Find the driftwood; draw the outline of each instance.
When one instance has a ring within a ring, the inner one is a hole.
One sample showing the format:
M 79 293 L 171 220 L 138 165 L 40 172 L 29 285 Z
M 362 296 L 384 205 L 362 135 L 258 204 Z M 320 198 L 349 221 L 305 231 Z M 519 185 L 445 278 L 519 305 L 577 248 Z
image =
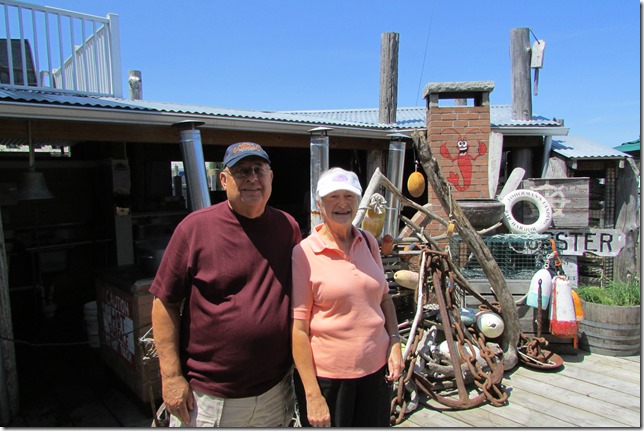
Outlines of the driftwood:
M 451 199 L 453 217 L 456 222 L 458 231 L 477 259 L 489 280 L 496 298 L 500 305 L 506 329 L 501 339 L 501 344 L 504 354 L 505 370 L 514 368 L 518 362 L 518 356 L 517 349 L 519 341 L 520 326 L 517 310 L 504 278 L 496 262 L 476 230 L 472 227 L 455 200 L 450 195 L 448 186 L 442 175 L 436 162 L 431 156 L 431 152 L 425 140 L 421 138 L 425 145 L 426 149 L 419 153 L 421 163 L 428 174 L 428 178 L 445 212 L 449 213 L 449 203 Z M 382 186 L 393 193 L 402 205 L 411 207 L 429 218 L 447 227 L 448 222 L 429 210 L 428 206 L 422 206 L 403 196 L 389 180 L 376 169 L 365 191 L 357 213 L 353 221 L 354 225 L 359 226 L 365 214 L 368 202 L 373 194 Z M 450 265 L 450 269 L 455 273 L 461 287 L 487 305 L 491 309 L 495 308 L 472 287 L 454 265 Z M 428 241 L 436 245 L 436 241 L 444 238 L 444 236 L 428 238 Z M 424 240 L 422 231 L 416 232 Z M 418 138 L 414 136 L 415 146 Z M 482 233 L 491 229 L 485 229 Z
M 519 341 L 520 327 L 518 312 L 500 268 L 480 236 L 463 213 L 455 198 L 451 195 L 449 186 L 443 177 L 437 162 L 433 157 L 428 143 L 425 136 L 416 130 L 412 135 L 413 141 L 421 164 L 428 177 L 429 182 L 445 213 L 451 214 L 459 234 L 475 256 L 491 285 L 494 294 L 500 305 L 505 327 L 500 343 L 504 354 L 504 366 L 506 370 L 514 368 L 518 362 L 518 355 L 517 350 Z
M 433 220 L 447 226 L 448 222 L 432 212 L 427 204 L 422 206 L 410 200 L 400 193 L 394 184 L 376 168 L 366 189 L 360 204 L 359 209 L 352 223 L 356 226 L 359 226 L 364 217 L 366 211 L 366 207 L 371 197 L 379 187 L 383 187 L 392 193 L 398 199 L 402 206 L 408 206 L 414 208 L 418 213 L 423 215 L 422 224 L 418 225 L 405 217 L 401 217 L 407 226 L 400 232 L 403 233 L 412 231 L 421 240 L 432 244 L 436 250 L 440 249 L 437 241 L 447 238 L 447 235 L 442 235 L 426 238 L 423 232 L 424 228 L 428 221 Z M 495 307 L 489 301 L 473 288 L 455 265 L 449 260 L 450 271 L 454 273 L 460 286 L 492 311 Z M 480 234 L 493 230 L 501 224 L 500 222 L 493 226 L 479 231 Z M 425 277 L 419 277 L 422 281 Z

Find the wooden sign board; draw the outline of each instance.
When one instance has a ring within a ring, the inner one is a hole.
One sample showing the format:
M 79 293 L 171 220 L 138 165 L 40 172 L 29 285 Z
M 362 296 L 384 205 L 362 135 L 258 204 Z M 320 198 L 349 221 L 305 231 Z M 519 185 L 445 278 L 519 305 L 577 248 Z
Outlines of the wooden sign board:
M 556 240 L 557 250 L 560 255 L 577 256 L 581 256 L 585 253 L 591 253 L 598 256 L 609 257 L 613 257 L 618 256 L 625 244 L 625 236 L 623 232 L 617 229 L 590 229 L 566 230 L 555 230 L 551 229 L 544 232 Z
M 552 226 L 555 228 L 581 228 L 589 226 L 589 178 L 585 177 L 572 178 L 543 179 L 531 178 L 523 180 L 523 188 L 535 191 L 544 196 L 552 208 L 553 214 Z M 530 217 L 530 211 L 536 212 L 536 208 L 526 208 L 524 213 L 526 217 Z M 533 216 L 538 217 L 535 213 Z
M 562 269 L 570 284 L 570 287 L 574 289 L 578 287 L 578 273 L 577 256 L 563 256 L 563 254 L 560 258 L 562 262 Z

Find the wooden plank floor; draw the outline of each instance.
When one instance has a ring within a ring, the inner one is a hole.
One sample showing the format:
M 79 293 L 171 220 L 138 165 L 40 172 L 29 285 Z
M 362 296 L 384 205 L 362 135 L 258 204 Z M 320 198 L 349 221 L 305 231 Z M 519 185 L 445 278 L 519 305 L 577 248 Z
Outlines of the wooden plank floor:
M 565 366 L 555 371 L 542 371 L 520 366 L 506 373 L 502 382 L 509 397 L 506 405 L 499 407 L 486 404 L 470 410 L 456 411 L 442 410 L 424 405 L 407 417 L 398 427 L 565 427 L 642 427 L 641 417 L 640 356 L 615 357 L 592 354 L 580 350 L 575 354 L 562 354 Z
M 641 427 L 640 356 L 626 357 L 613 357 L 587 353 L 580 349 L 560 354 L 565 360 L 561 370 L 545 372 L 520 366 L 506 373 L 502 383 L 509 395 L 507 404 L 501 407 L 486 405 L 463 411 L 439 411 L 435 408 L 420 407 L 403 421 L 398 427 Z M 97 351 L 85 345 L 64 344 L 81 339 L 84 335 L 63 328 L 72 327 L 82 332 L 82 324 L 60 326 L 54 322 L 38 329 L 38 337 L 27 338 L 36 345 L 16 344 L 16 354 L 20 391 L 20 413 L 10 422 L 9 427 L 125 427 L 130 428 L 149 427 L 152 420 L 151 407 L 138 399 L 120 379 L 105 365 Z

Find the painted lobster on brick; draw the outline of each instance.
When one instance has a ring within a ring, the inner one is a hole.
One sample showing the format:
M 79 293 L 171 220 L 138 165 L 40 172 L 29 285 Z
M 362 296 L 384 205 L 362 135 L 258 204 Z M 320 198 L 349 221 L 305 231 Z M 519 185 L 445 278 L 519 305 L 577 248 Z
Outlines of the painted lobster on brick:
M 466 191 L 470 186 L 472 178 L 472 162 L 487 152 L 487 145 L 482 141 L 478 141 L 478 154 L 474 155 L 469 155 L 469 145 L 466 139 L 467 134 L 477 131 L 482 131 L 479 129 L 475 129 L 463 134 L 452 128 L 443 129 L 443 134 L 448 131 L 452 131 L 458 136 L 458 140 L 457 144 L 458 152 L 457 156 L 452 156 L 448 147 L 448 142 L 445 142 L 440 148 L 440 154 L 452 162 L 456 161 L 459 169 L 460 176 L 455 172 L 450 172 L 447 177 L 447 181 L 451 183 L 459 191 Z M 462 178 L 462 185 L 459 179 Z

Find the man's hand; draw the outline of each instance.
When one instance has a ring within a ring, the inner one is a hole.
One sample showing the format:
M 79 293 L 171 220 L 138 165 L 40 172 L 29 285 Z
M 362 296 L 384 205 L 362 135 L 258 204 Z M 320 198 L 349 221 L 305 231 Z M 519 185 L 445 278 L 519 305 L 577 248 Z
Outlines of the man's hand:
M 171 414 L 179 418 L 183 424 L 189 424 L 190 420 L 190 413 L 194 408 L 194 399 L 191 388 L 186 380 L 183 376 L 175 376 L 177 377 L 162 378 L 162 388 L 163 400 L 166 406 L 166 410 Z

